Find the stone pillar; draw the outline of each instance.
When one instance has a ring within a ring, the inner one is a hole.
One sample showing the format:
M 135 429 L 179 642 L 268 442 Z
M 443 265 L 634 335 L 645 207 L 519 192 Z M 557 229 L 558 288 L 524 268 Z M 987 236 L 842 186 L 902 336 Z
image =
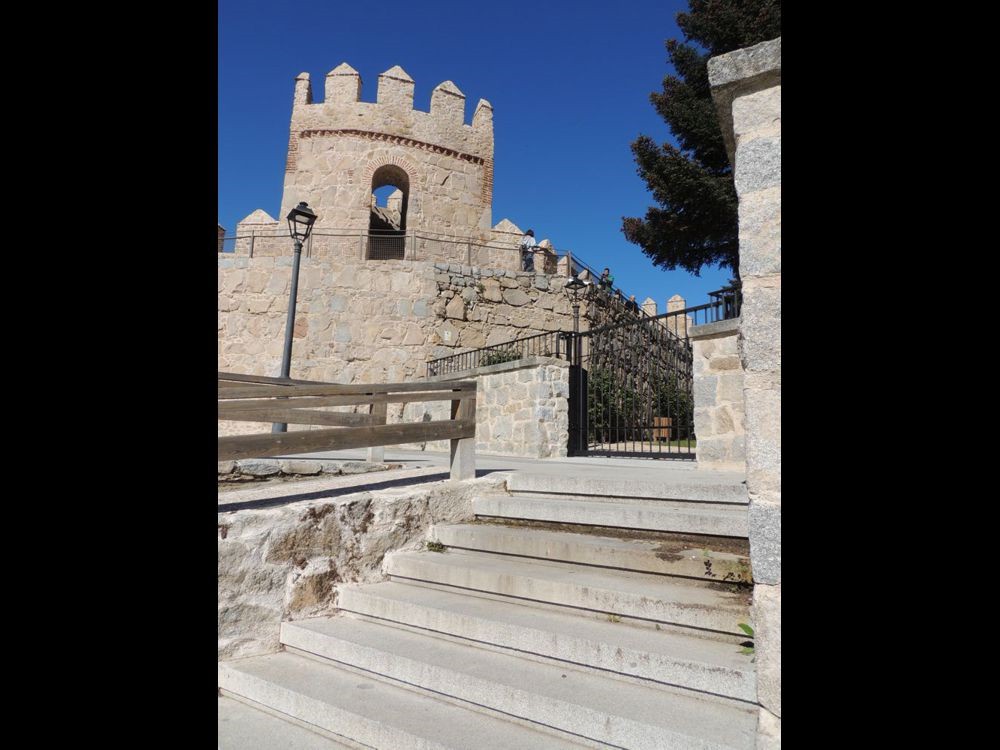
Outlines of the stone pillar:
M 689 334 L 690 324 L 690 316 L 673 316 L 666 319 L 668 328 L 672 332 L 676 335 L 682 338 L 686 338 Z M 681 311 L 686 308 L 686 300 L 677 293 L 666 301 L 666 313 Z
M 700 469 L 731 471 L 746 471 L 746 450 L 744 428 L 744 379 L 738 351 L 739 318 L 691 327 L 689 334 L 693 350 L 694 429 L 697 440 L 697 464 Z
M 780 747 L 781 692 L 780 675 L 781 618 L 780 515 L 781 506 L 780 467 L 781 342 L 780 333 L 780 161 L 781 37 L 709 60 L 709 79 L 734 173 L 739 205 L 740 271 L 743 294 L 740 329 L 740 350 L 744 376 L 744 396 L 746 415 L 746 452 L 751 562 L 755 586 L 753 613 L 755 631 L 758 698 L 761 707 L 757 741 L 757 748 Z
M 218 253 L 224 252 L 224 245 L 225 229 L 219 223 L 218 228 Z

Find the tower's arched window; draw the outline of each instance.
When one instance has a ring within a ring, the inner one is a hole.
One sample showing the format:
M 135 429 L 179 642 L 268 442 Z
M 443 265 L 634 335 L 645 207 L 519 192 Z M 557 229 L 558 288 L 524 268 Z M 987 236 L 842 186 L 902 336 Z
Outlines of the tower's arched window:
M 405 171 L 395 165 L 384 165 L 376 170 L 372 178 L 371 209 L 367 258 L 372 260 L 389 259 L 403 259 L 405 255 L 405 241 L 406 221 L 409 193 L 409 178 Z

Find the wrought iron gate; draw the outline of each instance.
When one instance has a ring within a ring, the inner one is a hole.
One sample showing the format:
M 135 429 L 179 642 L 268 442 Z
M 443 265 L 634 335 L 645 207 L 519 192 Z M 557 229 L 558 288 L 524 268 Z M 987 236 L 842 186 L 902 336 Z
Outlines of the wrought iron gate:
M 569 334 L 571 359 L 569 455 L 635 456 L 653 458 L 694 459 L 696 445 L 694 431 L 692 382 L 692 350 L 685 331 L 678 337 L 676 330 L 678 315 L 669 313 L 664 315 L 608 325 L 577 334 Z

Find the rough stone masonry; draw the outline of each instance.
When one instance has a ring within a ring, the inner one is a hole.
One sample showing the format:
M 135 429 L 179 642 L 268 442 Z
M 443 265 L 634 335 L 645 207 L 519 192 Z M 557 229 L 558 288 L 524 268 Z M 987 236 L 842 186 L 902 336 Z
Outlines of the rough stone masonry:
M 710 59 L 709 78 L 734 172 L 739 205 L 740 270 L 743 286 L 740 332 L 740 353 L 744 374 L 747 481 L 749 500 L 749 532 L 754 588 L 754 614 L 759 702 L 761 706 L 757 747 L 780 748 L 781 704 L 781 548 L 780 535 L 781 501 L 780 464 L 781 363 L 780 306 L 781 278 L 781 38 Z

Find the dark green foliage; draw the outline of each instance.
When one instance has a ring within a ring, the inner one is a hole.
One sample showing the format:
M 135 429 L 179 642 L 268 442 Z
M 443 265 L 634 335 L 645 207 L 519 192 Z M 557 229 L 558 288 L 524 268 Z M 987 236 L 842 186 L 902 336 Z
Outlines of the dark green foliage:
M 690 391 L 690 383 L 685 384 L 675 376 L 667 376 L 656 382 L 637 382 L 608 367 L 592 366 L 588 374 L 588 433 L 591 442 L 612 443 L 634 440 L 651 440 L 657 417 L 671 417 L 671 439 L 693 439 L 693 403 Z
M 644 218 L 623 217 L 622 231 L 630 242 L 636 243 L 655 265 L 672 270 L 680 268 L 697 276 L 703 266 L 720 266 L 738 274 L 738 240 L 737 201 L 732 174 L 708 81 L 707 62 L 710 57 L 780 37 L 780 0 L 689 0 L 690 13 L 679 13 L 676 19 L 686 41 L 667 40 L 668 59 L 678 74 L 665 76 L 662 92 L 651 93 L 651 102 L 668 125 L 680 148 L 667 143 L 659 146 L 649 137 L 641 134 L 632 145 L 638 174 L 644 179 L 658 206 L 649 207 Z
M 479 366 L 483 367 L 517 360 L 521 358 L 520 352 L 515 349 L 497 349 L 488 351 L 481 355 L 479 362 Z

